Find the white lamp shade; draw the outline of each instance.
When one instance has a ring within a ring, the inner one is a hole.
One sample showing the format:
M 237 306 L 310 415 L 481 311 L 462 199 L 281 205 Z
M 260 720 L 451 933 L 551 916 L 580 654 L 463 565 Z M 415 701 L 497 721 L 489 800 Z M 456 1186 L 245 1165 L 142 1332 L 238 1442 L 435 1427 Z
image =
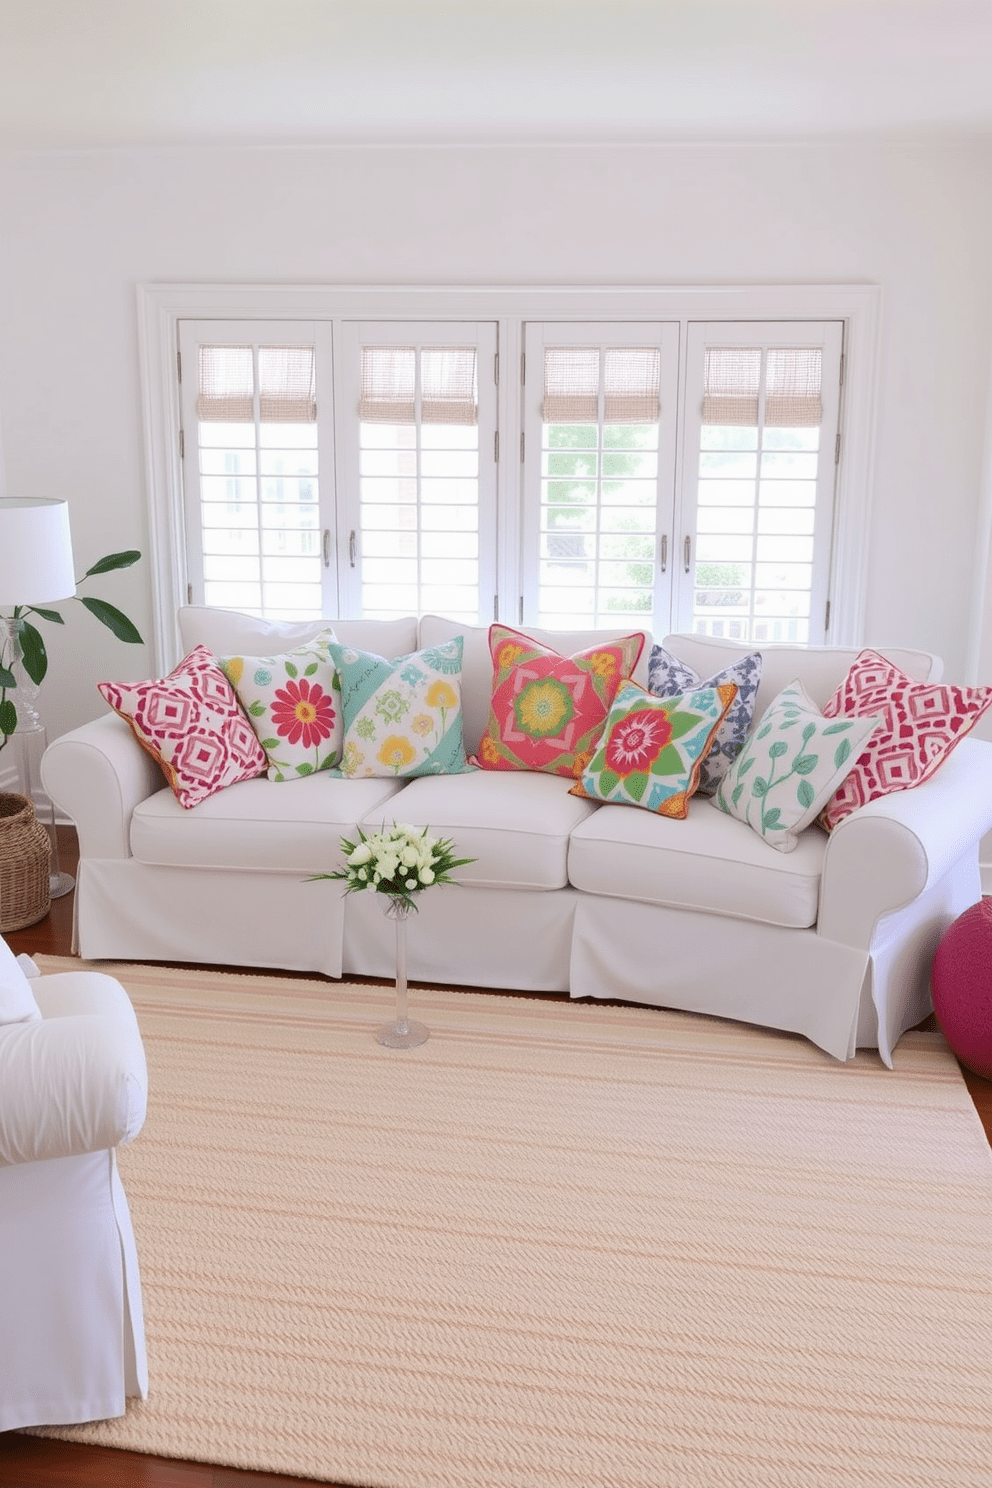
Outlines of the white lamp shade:
M 67 502 L 61 500 L 0 498 L 0 606 L 43 604 L 74 596 L 76 589 Z

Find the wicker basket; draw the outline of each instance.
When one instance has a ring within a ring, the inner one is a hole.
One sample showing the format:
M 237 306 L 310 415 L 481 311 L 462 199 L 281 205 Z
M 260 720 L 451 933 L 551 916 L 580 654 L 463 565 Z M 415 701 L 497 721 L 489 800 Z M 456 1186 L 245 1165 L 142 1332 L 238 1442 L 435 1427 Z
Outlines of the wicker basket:
M 50 867 L 51 845 L 47 832 L 36 817 L 34 806 L 29 797 L 18 793 L 0 792 L 0 933 L 15 930 L 35 924 L 48 913 L 50 906 Z

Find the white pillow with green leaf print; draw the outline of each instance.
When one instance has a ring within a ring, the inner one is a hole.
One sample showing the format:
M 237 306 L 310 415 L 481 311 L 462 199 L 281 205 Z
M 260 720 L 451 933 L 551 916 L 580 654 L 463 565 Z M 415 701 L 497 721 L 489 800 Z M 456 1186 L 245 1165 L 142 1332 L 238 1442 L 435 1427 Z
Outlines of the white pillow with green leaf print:
M 781 852 L 791 852 L 797 845 L 798 833 L 809 826 L 855 764 L 869 738 L 882 720 L 876 716 L 825 718 L 808 697 L 800 682 L 795 680 L 773 700 L 722 781 L 711 804 L 745 822 L 772 847 Z
M 295 780 L 338 765 L 341 755 L 344 729 L 337 670 L 328 648 L 337 638 L 330 627 L 310 641 L 289 652 L 270 656 L 232 656 L 215 658 L 231 683 L 268 759 L 267 778 L 273 781 Z

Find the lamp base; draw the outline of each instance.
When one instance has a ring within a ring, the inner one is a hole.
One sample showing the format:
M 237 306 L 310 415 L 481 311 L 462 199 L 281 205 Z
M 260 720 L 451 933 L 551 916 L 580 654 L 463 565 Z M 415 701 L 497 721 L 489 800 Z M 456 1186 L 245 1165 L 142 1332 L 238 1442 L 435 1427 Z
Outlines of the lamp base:
M 51 873 L 49 878 L 50 890 L 50 898 L 54 899 L 62 897 L 71 892 L 75 883 L 74 877 L 65 871 Z

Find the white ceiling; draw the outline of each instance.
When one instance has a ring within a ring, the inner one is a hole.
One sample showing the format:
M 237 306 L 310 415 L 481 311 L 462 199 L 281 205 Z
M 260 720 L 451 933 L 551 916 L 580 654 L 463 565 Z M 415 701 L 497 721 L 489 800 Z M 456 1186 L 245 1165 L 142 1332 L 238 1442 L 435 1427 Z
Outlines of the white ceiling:
M 0 149 L 214 143 L 279 144 L 348 142 L 653 141 L 838 138 L 870 134 L 992 134 L 992 0 L 0 0 Z

